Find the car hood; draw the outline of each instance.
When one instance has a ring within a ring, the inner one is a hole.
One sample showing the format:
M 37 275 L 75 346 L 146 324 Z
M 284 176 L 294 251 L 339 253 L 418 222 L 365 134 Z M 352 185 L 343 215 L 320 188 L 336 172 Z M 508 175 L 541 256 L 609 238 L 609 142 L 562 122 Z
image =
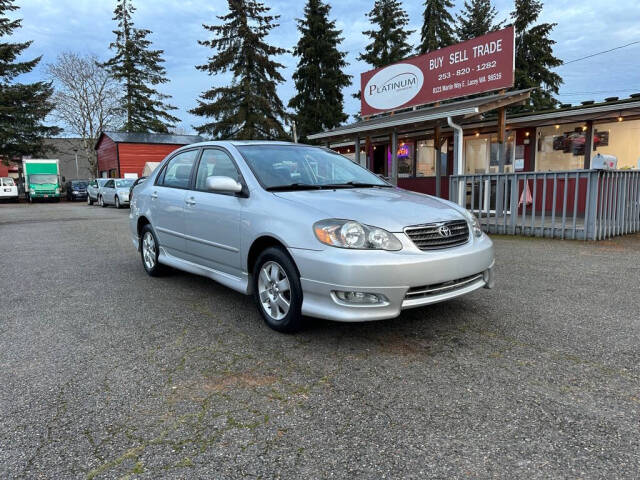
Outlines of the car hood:
M 353 188 L 355 189 L 313 190 L 282 192 L 274 193 L 279 197 L 296 203 L 305 207 L 305 210 L 313 209 L 324 214 L 326 218 L 352 219 L 364 224 L 380 227 L 392 232 L 401 232 L 405 226 L 466 218 L 459 209 L 448 202 L 437 198 L 396 188 Z

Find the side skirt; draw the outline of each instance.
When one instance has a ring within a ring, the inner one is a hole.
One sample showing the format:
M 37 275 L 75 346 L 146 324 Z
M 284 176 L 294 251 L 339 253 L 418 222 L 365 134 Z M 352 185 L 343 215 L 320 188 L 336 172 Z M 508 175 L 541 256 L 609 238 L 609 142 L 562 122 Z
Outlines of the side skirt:
M 249 286 L 248 277 L 241 278 L 207 267 L 175 257 L 169 254 L 161 246 L 158 258 L 159 262 L 168 266 L 184 271 L 209 278 L 227 287 L 244 294 L 249 294 Z

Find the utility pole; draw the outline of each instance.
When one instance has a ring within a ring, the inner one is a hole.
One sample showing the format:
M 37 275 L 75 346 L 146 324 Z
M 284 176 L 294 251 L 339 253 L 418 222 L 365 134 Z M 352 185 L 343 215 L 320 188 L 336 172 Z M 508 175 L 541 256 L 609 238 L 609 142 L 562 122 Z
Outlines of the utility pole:
M 295 121 L 292 121 L 292 131 L 293 135 L 294 143 L 298 143 L 298 139 L 297 134 L 296 125 Z
M 78 150 L 79 149 L 75 148 L 73 150 L 75 154 L 75 158 L 76 174 L 76 179 L 79 179 L 79 175 L 78 158 Z

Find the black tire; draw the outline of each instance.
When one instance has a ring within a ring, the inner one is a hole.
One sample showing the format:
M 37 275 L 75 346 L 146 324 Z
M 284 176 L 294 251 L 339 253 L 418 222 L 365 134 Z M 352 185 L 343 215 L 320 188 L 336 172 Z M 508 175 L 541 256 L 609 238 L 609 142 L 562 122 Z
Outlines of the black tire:
M 100 195 L 98 198 L 100 206 L 106 209 L 107 205 L 104 201 L 103 197 Z
M 88 195 L 87 198 L 87 202 L 89 206 L 92 206 L 94 202 L 92 199 L 90 195 Z
M 252 277 L 253 285 L 253 295 L 258 310 L 269 327 L 277 331 L 285 333 L 293 333 L 298 331 L 304 326 L 304 320 L 301 311 L 303 296 L 298 271 L 293 261 L 285 250 L 279 247 L 269 247 L 262 252 L 258 257 L 253 267 L 253 273 Z M 259 286 L 259 278 L 261 270 L 265 264 L 270 262 L 274 263 L 283 270 L 289 282 L 289 306 L 288 311 L 283 318 L 276 320 L 267 312 L 260 297 Z
M 121 205 L 118 197 L 116 194 L 115 199 L 115 208 L 117 209 L 121 209 Z
M 140 251 L 143 267 L 149 276 L 156 277 L 161 275 L 167 271 L 164 266 L 158 262 L 159 249 L 157 237 L 150 224 L 146 224 L 143 228 L 140 234 Z M 145 253 L 144 242 L 148 234 L 152 240 L 155 246 L 153 257 L 153 264 L 151 267 L 148 261 L 145 260 Z

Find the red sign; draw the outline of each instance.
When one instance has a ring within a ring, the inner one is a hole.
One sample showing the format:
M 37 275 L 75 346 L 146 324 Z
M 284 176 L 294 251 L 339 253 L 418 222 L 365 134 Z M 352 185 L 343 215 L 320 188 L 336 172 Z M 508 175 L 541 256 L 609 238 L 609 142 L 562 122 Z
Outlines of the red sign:
M 363 116 L 475 94 L 512 87 L 514 83 L 515 51 L 515 34 L 513 26 L 465 42 L 401 61 L 388 66 L 366 72 L 361 75 L 361 112 Z

